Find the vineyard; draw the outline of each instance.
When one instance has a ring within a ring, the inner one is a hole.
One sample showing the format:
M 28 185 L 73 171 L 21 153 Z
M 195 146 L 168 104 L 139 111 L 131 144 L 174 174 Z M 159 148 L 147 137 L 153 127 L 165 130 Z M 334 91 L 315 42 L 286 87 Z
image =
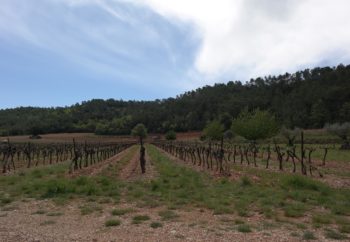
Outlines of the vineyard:
M 252 165 L 255 167 L 262 166 L 267 169 L 273 167 L 277 164 L 280 171 L 284 171 L 286 163 L 288 167 L 292 164 L 292 172 L 297 173 L 297 166 L 299 166 L 298 171 L 304 175 L 310 174 L 312 176 L 315 171 L 321 178 L 323 176 L 318 167 L 326 165 L 326 160 L 328 151 L 336 146 L 328 146 L 316 148 L 312 146 L 307 147 L 303 145 L 300 146 L 298 152 L 296 146 L 290 147 L 274 144 L 274 145 L 236 144 L 226 144 L 222 147 L 219 143 L 177 142 L 166 142 L 166 141 L 153 143 L 158 147 L 170 154 L 177 157 L 182 160 L 190 162 L 194 165 L 201 166 L 209 170 L 213 170 L 228 175 L 230 174 L 230 164 L 243 164 Z M 321 162 L 317 161 L 320 164 L 314 163 L 312 155 L 317 149 L 323 151 L 323 157 Z
M 349 153 L 339 149 L 341 144 L 311 144 L 302 137 L 291 145 L 279 142 L 244 142 L 229 140 L 200 140 L 198 136 L 177 140 L 166 140 L 155 136 L 144 140 L 146 165 L 144 174 L 140 167 L 140 146 L 135 139 L 90 139 L 77 141 L 70 136 L 56 143 L 41 141 L 11 142 L 12 137 L 1 144 L 0 209 L 0 219 L 7 230 L 25 240 L 33 240 L 37 237 L 46 240 L 58 239 L 63 241 L 74 240 L 81 241 L 94 240 L 96 233 L 101 233 L 102 241 L 111 240 L 117 236 L 122 240 L 156 240 L 160 238 L 166 241 L 195 238 L 202 241 L 229 240 L 234 237 L 239 241 L 262 239 L 270 240 L 296 241 L 309 236 L 323 240 L 348 239 L 350 221 L 349 164 L 346 160 Z M 13 236 L 0 232 L 0 236 L 7 241 L 15 240 Z M 26 229 L 19 227 L 18 219 L 25 221 Z M 29 237 L 15 232 L 30 230 Z
M 13 145 L 8 139 L 7 142 L 0 145 L 0 151 L 2 171 L 3 174 L 16 171 L 16 169 L 36 167 L 40 165 L 50 165 L 61 162 L 70 162 L 69 169 L 70 172 L 80 169 L 107 159 L 130 147 L 135 142 L 104 143 L 92 144 L 94 143 L 76 143 L 74 139 L 72 143 L 56 144 L 34 144 L 29 142 L 24 144 L 18 143 Z

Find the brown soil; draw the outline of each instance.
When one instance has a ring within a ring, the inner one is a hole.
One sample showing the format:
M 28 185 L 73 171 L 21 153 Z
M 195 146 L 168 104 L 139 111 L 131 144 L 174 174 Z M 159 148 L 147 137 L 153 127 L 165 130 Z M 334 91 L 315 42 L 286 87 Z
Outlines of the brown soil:
M 278 223 L 272 220 L 266 220 L 262 215 L 256 214 L 250 217 L 244 218 L 232 214 L 216 215 L 210 210 L 193 207 L 187 207 L 173 211 L 179 216 L 172 220 L 163 221 L 159 215 L 160 211 L 166 210 L 166 207 L 140 207 L 140 205 L 122 200 L 119 204 L 115 204 L 111 201 L 96 201 L 90 202 L 75 199 L 62 206 L 55 205 L 51 200 L 34 200 L 18 201 L 1 208 L 0 215 L 0 241 L 16 242 L 21 241 L 117 241 L 236 241 L 300 241 L 304 231 L 288 223 Z M 136 148 L 133 157 L 119 172 L 121 178 L 128 181 L 143 180 L 150 180 L 158 175 L 150 157 L 146 154 L 146 174 L 141 173 L 139 162 L 139 153 Z M 86 175 L 96 175 L 118 162 L 128 153 L 130 148 L 109 159 L 75 173 L 71 176 Z M 196 170 L 208 172 L 212 175 L 219 175 L 214 171 L 209 171 L 203 168 L 170 156 L 172 160 L 178 164 L 188 166 Z M 251 227 L 253 232 L 243 233 L 238 231 L 237 221 L 243 221 Z M 131 208 L 133 212 L 120 216 L 112 216 L 111 211 L 116 208 L 120 209 Z M 134 215 L 148 215 L 151 219 L 140 224 L 132 224 Z M 121 220 L 121 225 L 113 227 L 106 227 L 105 222 L 110 219 L 117 219 Z M 81 215 L 81 206 L 90 206 L 95 208 L 93 213 L 86 215 Z M 324 238 L 321 230 L 314 230 L 310 225 L 310 229 L 320 241 L 331 241 Z M 155 221 L 160 222 L 163 226 L 159 228 L 151 228 L 150 224 Z
M 71 174 L 67 175 L 69 177 L 75 177 L 84 175 L 87 176 L 91 176 L 96 175 L 100 173 L 110 165 L 119 161 L 125 154 L 129 152 L 132 147 L 129 148 L 106 160 L 99 162 L 87 167 L 84 167 L 83 169 L 75 171 Z
M 203 166 L 203 163 L 200 167 L 198 164 L 194 164 L 190 161 L 184 161 L 172 155 L 157 147 L 156 147 L 160 153 L 161 152 L 164 155 L 168 156 L 172 161 L 179 165 L 185 166 L 195 170 L 199 172 L 203 172 L 207 174 L 211 175 L 218 178 L 223 177 L 229 177 L 230 180 L 238 180 L 241 176 L 242 175 L 240 172 L 236 172 L 227 176 L 224 174 L 220 174 L 219 171 L 216 171 L 216 163 L 215 165 L 213 161 L 213 170 L 209 169 L 207 169 L 207 165 Z
M 140 180 L 144 180 L 149 181 L 153 179 L 157 176 L 157 173 L 152 161 L 146 151 L 146 172 L 142 175 L 141 168 L 139 158 L 139 153 L 137 150 L 130 161 L 123 169 L 120 173 L 120 178 L 124 180 L 131 181 Z
M 91 142 L 106 143 L 111 142 L 132 141 L 136 140 L 131 136 L 127 135 L 113 136 L 106 136 L 96 135 L 92 133 L 60 133 L 58 134 L 46 134 L 40 135 L 42 139 L 30 139 L 29 136 L 31 135 L 11 136 L 9 137 L 10 141 L 11 142 L 15 143 L 19 142 L 44 143 L 72 143 L 73 138 L 74 138 L 76 142 L 86 142 L 84 141 Z M 1 140 L 3 139 L 7 139 L 7 137 L 2 137 Z
M 290 225 L 276 224 L 269 224 L 265 222 L 253 224 L 253 218 L 240 219 L 251 225 L 253 232 L 249 233 L 242 233 L 237 231 L 238 224 L 234 221 L 238 221 L 236 215 L 215 215 L 210 211 L 197 208 L 189 208 L 174 212 L 179 215 L 176 219 L 165 221 L 157 214 L 165 207 L 147 208 L 139 208 L 136 204 L 123 202 L 117 205 L 111 204 L 101 204 L 95 203 L 95 206 L 99 206 L 99 210 L 87 215 L 82 215 L 79 207 L 82 202 L 75 201 L 63 206 L 58 206 L 47 200 L 36 201 L 32 200 L 24 202 L 18 202 L 11 211 L 0 212 L 0 241 L 12 242 L 27 241 L 119 241 L 299 241 L 304 231 L 296 229 Z M 112 216 L 111 211 L 115 208 L 132 208 L 133 212 L 120 216 Z M 132 224 L 132 218 L 136 215 L 148 215 L 151 219 L 140 224 Z M 121 225 L 113 227 L 106 227 L 105 222 L 111 218 L 121 220 Z M 319 232 L 312 230 L 319 241 L 328 241 Z M 155 221 L 159 221 L 163 226 L 159 228 L 151 228 L 150 224 Z M 297 233 L 299 237 L 292 237 L 291 232 Z
M 325 167 L 319 166 L 315 166 L 320 170 L 324 177 L 320 177 L 317 171 L 313 171 L 313 178 L 330 186 L 334 188 L 350 188 L 350 177 L 342 177 L 338 175 L 334 174 L 325 174 L 325 169 L 333 170 L 331 171 L 335 172 L 339 172 L 349 170 L 350 168 L 349 164 L 344 162 L 328 161 Z M 157 147 L 158 150 L 164 155 L 170 157 L 172 161 L 176 162 L 177 164 L 184 165 L 193 169 L 200 172 L 204 172 L 218 178 L 225 176 L 232 180 L 238 180 L 242 176 L 246 174 L 245 170 L 232 172 L 227 176 L 223 175 L 216 171 L 216 164 L 213 164 L 213 170 L 207 169 L 206 166 L 201 166 L 195 165 L 190 161 L 184 161 L 172 155 Z M 274 172 L 281 172 L 290 174 L 300 174 L 300 167 L 297 162 L 297 169 L 296 173 L 293 173 L 291 167 L 285 167 L 283 171 L 280 171 L 277 165 L 279 161 L 273 160 L 270 161 L 270 165 L 268 169 L 264 169 L 266 167 L 260 164 L 256 167 L 254 167 L 254 164 L 248 165 L 245 160 L 242 165 L 237 159 L 235 164 L 231 160 L 232 166 L 238 166 L 241 168 L 247 168 L 251 169 L 264 170 Z M 256 176 L 250 177 L 254 180 L 258 180 L 260 178 Z M 315 164 L 321 164 L 321 162 L 315 162 Z

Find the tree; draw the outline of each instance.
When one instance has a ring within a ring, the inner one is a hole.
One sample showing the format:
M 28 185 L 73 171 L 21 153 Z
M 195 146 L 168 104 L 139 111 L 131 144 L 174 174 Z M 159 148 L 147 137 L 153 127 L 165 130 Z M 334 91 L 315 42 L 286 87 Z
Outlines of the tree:
M 332 124 L 330 125 L 326 125 L 326 128 L 328 132 L 339 137 L 343 140 L 343 145 L 342 143 L 341 149 L 350 149 L 350 143 L 348 139 L 348 138 L 350 135 L 350 122 L 346 122 L 341 124 L 339 123 Z
M 266 139 L 274 136 L 279 130 L 279 126 L 273 114 L 267 111 L 263 111 L 256 109 L 250 113 L 247 109 L 241 112 L 237 118 L 233 120 L 231 128 L 232 128 L 233 132 L 241 136 L 250 141 L 254 142 L 261 139 Z
M 223 126 L 224 130 L 225 131 L 229 130 L 232 124 L 232 117 L 229 113 L 225 113 L 221 115 L 220 118 L 220 122 L 222 125 Z
M 171 131 L 168 131 L 165 135 L 166 140 L 176 140 L 176 132 L 173 130 L 169 130 Z
M 139 137 L 140 145 L 141 145 L 140 150 L 140 164 L 142 173 L 145 173 L 145 162 L 146 164 L 145 155 L 145 148 L 143 145 L 143 139 L 147 137 L 147 130 L 143 123 L 139 123 L 133 128 L 131 133 L 132 133 L 133 136 Z
M 344 122 L 350 122 L 350 102 L 347 102 L 343 104 L 341 109 L 340 112 L 340 116 Z
M 329 113 L 327 108 L 325 104 L 322 100 L 319 100 L 313 104 L 311 108 L 310 118 L 311 122 L 315 128 L 322 128 L 327 120 L 329 119 Z
M 132 130 L 131 134 L 134 136 L 139 138 L 140 145 L 143 146 L 143 139 L 147 137 L 147 130 L 145 126 L 143 125 L 145 124 L 140 123 L 136 125 Z
M 207 124 L 208 125 L 204 128 L 203 133 L 206 139 L 210 141 L 219 141 L 222 139 L 224 132 L 224 126 L 217 120 L 215 120 L 211 122 Z

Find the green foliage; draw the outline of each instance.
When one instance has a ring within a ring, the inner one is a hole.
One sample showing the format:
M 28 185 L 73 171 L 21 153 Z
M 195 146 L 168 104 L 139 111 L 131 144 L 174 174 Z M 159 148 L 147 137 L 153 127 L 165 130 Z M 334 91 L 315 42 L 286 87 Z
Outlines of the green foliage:
M 238 225 L 237 229 L 239 232 L 246 233 L 252 232 L 252 231 L 249 225 L 245 224 L 241 224 L 239 225 Z
M 152 222 L 150 225 L 151 228 L 158 228 L 163 227 L 163 224 L 159 222 Z
M 306 210 L 306 206 L 302 203 L 295 203 L 288 205 L 284 207 L 285 216 L 288 217 L 302 217 L 304 214 Z
M 108 220 L 105 222 L 105 226 L 108 227 L 115 226 L 119 226 L 121 223 L 121 221 L 116 219 L 111 219 L 109 220 Z
M 165 135 L 166 140 L 176 140 L 176 132 L 173 130 L 169 130 L 171 131 L 168 131 Z
M 336 240 L 344 240 L 348 238 L 347 236 L 336 231 L 332 229 L 327 229 L 329 228 L 325 229 L 325 234 L 326 238 L 328 238 Z
M 131 115 L 127 115 L 120 118 L 115 118 L 111 121 L 102 121 L 98 123 L 97 124 L 95 130 L 95 134 L 102 135 L 120 135 L 127 134 L 130 132 L 132 121 Z
M 101 134 L 129 134 L 132 128 L 138 123 L 144 123 L 150 132 L 164 132 L 173 128 L 176 132 L 194 130 L 202 130 L 209 121 L 218 119 L 226 113 L 236 118 L 244 107 L 265 109 L 269 109 L 287 127 L 313 128 L 322 127 L 325 123 L 344 122 L 349 121 L 349 114 L 350 66 L 340 65 L 336 67 L 327 67 L 302 70 L 292 74 L 286 73 L 282 75 L 253 79 L 245 84 L 238 81 L 206 86 L 182 94 L 174 98 L 150 101 L 126 101 L 110 99 L 106 100 L 98 99 L 87 101 L 67 107 L 47 108 L 22 107 L 11 109 L 0 110 L 0 134 L 7 135 L 16 135 L 38 133 L 80 132 L 95 132 Z
M 246 108 L 236 119 L 233 120 L 232 124 L 232 128 L 233 132 L 243 137 L 248 140 L 253 141 L 269 138 L 273 136 L 278 132 L 279 128 L 277 121 L 275 119 L 274 115 L 267 111 L 263 111 L 256 109 L 250 113 Z
M 115 216 L 119 216 L 124 215 L 133 211 L 134 210 L 130 209 L 126 208 L 128 209 L 113 209 L 111 212 L 111 214 Z
M 142 138 L 146 138 L 147 136 L 147 130 L 145 126 L 143 125 L 145 124 L 140 123 L 138 124 L 132 129 L 131 133 L 134 137 L 135 136 Z
M 230 129 L 230 128 L 232 124 L 232 117 L 229 113 L 225 112 L 227 113 L 223 113 L 220 117 L 220 121 L 219 119 L 220 122 L 223 126 L 225 131 Z
M 307 178 L 302 176 L 296 175 L 298 176 L 287 176 L 283 178 L 282 182 L 282 186 L 289 188 L 301 190 L 306 190 L 321 191 L 328 192 L 326 191 L 330 189 L 327 186 L 320 182 L 313 180 Z
M 343 122 L 349 121 L 350 119 L 350 101 L 347 102 L 343 104 L 341 109 L 340 110 L 340 116 Z
M 244 186 L 251 186 L 252 184 L 250 180 L 247 176 L 242 176 L 240 180 L 241 180 L 241 185 Z
M 330 214 L 316 214 L 312 216 L 312 222 L 315 224 L 330 224 L 332 222 L 332 218 L 331 218 Z
M 150 220 L 150 217 L 146 215 L 136 215 L 138 216 L 134 216 L 132 222 L 134 224 L 139 224 L 143 222 L 144 221 Z
M 313 232 L 309 231 L 305 231 L 303 235 L 303 239 L 306 240 L 316 240 L 317 239 L 314 234 Z
M 207 125 L 203 131 L 203 135 L 207 138 L 206 139 L 213 141 L 218 141 L 222 139 L 223 137 L 224 131 L 224 127 L 219 121 L 215 120 L 207 124 Z
M 162 220 L 171 220 L 176 218 L 180 216 L 178 215 L 173 211 L 171 210 L 163 210 L 165 211 L 161 211 L 157 214 L 162 217 Z

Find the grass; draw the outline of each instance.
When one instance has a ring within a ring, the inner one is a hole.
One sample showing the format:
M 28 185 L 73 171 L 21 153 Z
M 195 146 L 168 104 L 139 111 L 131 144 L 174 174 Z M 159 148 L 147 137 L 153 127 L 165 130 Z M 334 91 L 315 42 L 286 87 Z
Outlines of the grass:
M 316 214 L 312 216 L 312 222 L 315 224 L 330 224 L 332 223 L 332 219 L 330 214 Z
M 286 205 L 284 208 L 284 212 L 286 217 L 295 217 L 293 218 L 301 217 L 303 216 L 306 210 L 306 208 L 305 204 L 301 203 L 294 203 L 292 204 Z
M 339 229 L 340 232 L 342 233 L 346 233 L 350 234 L 350 225 L 341 225 Z
M 116 219 L 109 219 L 111 220 L 107 220 L 105 223 L 106 228 L 107 227 L 118 226 L 121 224 L 121 221 Z
M 136 215 L 138 216 L 134 216 L 132 222 L 134 224 L 139 224 L 145 221 L 150 220 L 150 217 L 146 215 Z
M 127 209 L 113 209 L 111 212 L 112 215 L 117 216 L 121 216 L 126 214 L 129 213 L 133 212 L 134 210 L 130 208 L 125 208 Z
M 80 207 L 81 215 L 86 215 L 91 214 L 95 212 L 102 212 L 102 207 L 96 204 L 92 203 L 87 203 L 89 204 L 85 204 Z
M 39 214 L 40 215 L 48 213 L 47 212 L 47 211 L 40 209 L 31 214 Z
M 236 225 L 244 224 L 245 222 L 244 221 L 239 219 L 235 219 L 234 222 Z
M 331 224 L 336 223 L 341 231 L 349 231 L 349 223 L 347 223 L 346 216 L 350 216 L 350 189 L 334 189 L 309 177 L 284 173 L 280 173 L 262 169 L 257 170 L 251 167 L 234 166 L 233 171 L 244 175 L 237 181 L 231 181 L 226 178 L 214 178 L 205 173 L 200 173 L 189 168 L 178 165 L 151 145 L 147 145 L 146 149 L 159 175 L 151 181 L 144 181 L 126 182 L 118 180 L 116 176 L 110 175 L 121 167 L 110 167 L 111 174 L 108 170 L 97 176 L 71 178 L 67 179 L 66 174 L 69 166 L 65 163 L 61 163 L 50 166 L 30 169 L 26 170 L 20 174 L 9 176 L 0 176 L 0 206 L 5 208 L 14 201 L 27 198 L 42 199 L 51 199 L 59 204 L 72 199 L 81 199 L 88 202 L 80 208 L 83 215 L 102 210 L 100 203 L 118 202 L 122 198 L 129 202 L 135 203 L 141 207 L 155 207 L 160 205 L 176 209 L 196 207 L 204 211 L 208 209 L 217 214 L 234 214 L 243 217 L 247 217 L 257 213 L 262 214 L 269 219 L 279 221 L 286 221 L 290 218 L 298 218 L 307 215 L 309 210 L 316 210 L 320 207 L 324 208 L 324 212 L 314 215 L 312 219 L 314 225 Z M 178 216 L 173 210 L 166 210 L 159 216 L 164 220 L 171 220 Z M 115 209 L 111 211 L 112 215 L 119 216 L 131 212 L 121 209 Z M 127 153 L 122 159 L 125 164 L 137 149 L 136 145 L 134 150 Z M 136 224 L 145 220 L 133 219 Z M 283 210 L 283 216 L 278 212 Z
M 344 240 L 348 238 L 347 236 L 334 230 L 330 229 L 325 229 L 325 237 L 330 239 L 339 240 Z
M 152 222 L 150 225 L 151 228 L 158 228 L 163 227 L 163 224 L 159 222 Z
M 302 238 L 304 239 L 302 240 L 315 240 L 317 239 L 314 234 L 313 232 L 309 231 L 305 231 L 303 234 Z
M 56 222 L 52 220 L 48 220 L 43 222 L 39 225 L 42 226 L 51 225 L 56 224 Z
M 237 229 L 239 232 L 246 233 L 252 232 L 252 231 L 249 225 L 245 224 L 241 224 L 239 225 L 238 225 Z
M 113 201 L 119 202 L 120 197 L 120 193 L 124 183 L 117 181 L 115 177 L 110 177 L 102 175 L 94 176 L 83 176 L 67 179 L 66 174 L 68 170 L 68 163 L 63 162 L 63 163 L 54 164 L 50 166 L 33 168 L 25 170 L 17 174 L 10 176 L 0 176 L 0 191 L 4 191 L 0 195 L 0 207 L 8 204 L 15 200 L 21 200 L 26 198 L 45 199 L 50 199 L 64 203 L 73 198 L 81 198 L 85 199 L 94 198 L 100 203 L 109 203 Z M 131 154 L 131 150 L 128 154 Z
M 61 216 L 65 214 L 61 212 L 51 212 L 46 214 L 48 216 Z
M 173 211 L 171 210 L 163 210 L 165 211 L 161 211 L 158 213 L 159 215 L 162 219 L 163 220 L 172 220 L 179 217 L 180 216 Z

